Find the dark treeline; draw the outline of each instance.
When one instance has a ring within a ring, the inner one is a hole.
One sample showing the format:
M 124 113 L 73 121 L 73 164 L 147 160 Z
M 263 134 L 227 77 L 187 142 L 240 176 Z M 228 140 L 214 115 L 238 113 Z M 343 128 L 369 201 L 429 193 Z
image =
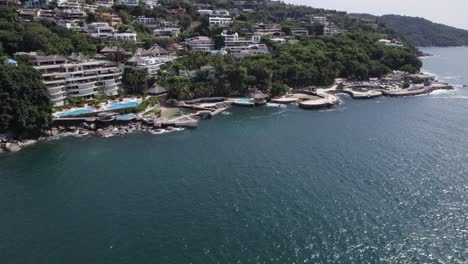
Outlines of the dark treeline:
M 0 64 L 0 132 L 10 131 L 18 134 L 26 134 L 35 133 L 41 129 L 47 127 L 51 120 L 51 115 L 52 107 L 48 95 L 47 89 L 41 78 L 40 74 L 31 67 L 27 65 L 6 65 Z

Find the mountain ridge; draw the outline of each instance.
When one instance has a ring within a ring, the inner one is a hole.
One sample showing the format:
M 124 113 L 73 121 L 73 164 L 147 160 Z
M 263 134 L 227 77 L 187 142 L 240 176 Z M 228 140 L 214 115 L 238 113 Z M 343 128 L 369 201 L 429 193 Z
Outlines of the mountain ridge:
M 349 14 L 349 15 L 365 19 L 374 20 L 385 25 L 406 37 L 411 44 L 422 47 L 435 46 L 441 47 L 456 46 L 461 46 L 468 45 L 468 30 L 458 28 L 439 23 L 436 23 L 421 17 L 417 17 L 389 14 L 390 15 L 377 16 L 369 14 Z

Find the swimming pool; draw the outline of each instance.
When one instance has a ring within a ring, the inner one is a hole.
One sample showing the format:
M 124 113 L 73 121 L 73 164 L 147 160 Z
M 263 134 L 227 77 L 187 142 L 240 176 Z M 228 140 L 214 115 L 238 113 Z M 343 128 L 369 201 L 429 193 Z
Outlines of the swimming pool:
M 121 120 L 126 121 L 131 120 L 135 118 L 135 115 L 133 114 L 129 114 L 125 115 L 120 115 L 116 117 L 117 120 Z
M 108 110 L 113 110 L 129 108 L 135 107 L 141 104 L 140 102 L 136 101 L 132 101 L 130 102 L 114 102 L 105 107 L 107 111 Z
M 76 109 L 69 111 L 57 113 L 55 115 L 58 117 L 68 117 L 81 115 L 91 113 L 95 111 L 94 109 L 90 108 L 78 108 L 80 109 Z

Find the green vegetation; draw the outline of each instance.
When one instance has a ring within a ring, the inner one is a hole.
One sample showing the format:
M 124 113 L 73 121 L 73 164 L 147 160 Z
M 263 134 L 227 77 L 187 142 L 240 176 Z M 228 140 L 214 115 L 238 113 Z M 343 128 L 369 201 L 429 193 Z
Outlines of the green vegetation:
M 51 121 L 51 105 L 46 86 L 42 82 L 40 76 L 32 67 L 20 64 L 16 67 L 11 65 L 0 65 L 0 130 L 1 132 L 10 131 L 20 134 L 26 134 L 35 133 L 42 129 L 47 127 Z
M 150 110 L 146 112 L 142 115 L 147 116 L 159 115 L 161 112 L 161 110 L 159 109 L 155 109 L 157 108 Z
M 122 79 L 122 83 L 124 88 L 124 91 L 128 94 L 138 94 L 142 95 L 147 93 L 148 86 L 149 82 L 149 77 L 148 70 L 146 69 L 142 69 L 126 68 L 124 71 Z
M 161 79 L 168 91 L 169 97 L 184 100 L 200 97 L 238 95 L 244 95 L 249 89 L 257 89 L 275 96 L 283 94 L 287 92 L 285 85 L 292 87 L 319 86 L 331 85 L 336 78 L 346 78 L 354 80 L 366 80 L 371 77 L 379 77 L 393 70 L 404 70 L 410 72 L 417 72 L 422 66 L 421 62 L 411 48 L 391 47 L 375 43 L 382 35 L 361 32 L 332 37 L 325 36 L 313 38 L 307 37 L 301 38 L 297 44 L 280 46 L 273 51 L 271 55 L 253 57 L 237 60 L 230 56 L 212 56 L 199 53 L 189 55 L 181 59 L 173 65 L 171 71 L 179 75 L 182 69 L 196 72 L 196 77 L 174 76 L 166 77 Z M 209 69 L 202 70 L 201 66 L 210 65 L 215 75 L 210 77 Z
M 55 23 L 49 21 L 31 22 L 19 22 L 17 16 L 15 7 L 0 6 L 0 55 L 11 55 L 16 52 L 21 51 L 25 52 L 36 51 L 48 54 L 69 54 L 73 52 L 80 52 L 87 55 L 94 55 L 97 50 L 98 40 L 94 39 L 83 33 L 77 33 L 62 27 L 55 25 Z

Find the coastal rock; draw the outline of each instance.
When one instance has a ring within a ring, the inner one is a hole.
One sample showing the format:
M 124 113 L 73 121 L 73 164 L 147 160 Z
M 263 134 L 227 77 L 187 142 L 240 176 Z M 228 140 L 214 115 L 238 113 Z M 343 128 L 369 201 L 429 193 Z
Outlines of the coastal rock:
M 58 130 L 61 131 L 65 131 L 66 130 L 65 127 L 61 126 L 58 126 Z
M 77 129 L 77 127 L 73 126 L 69 126 L 71 127 L 67 127 L 67 131 L 71 132 L 75 132 Z
M 107 134 L 107 132 L 102 129 L 98 129 L 96 132 L 96 135 L 101 137 L 105 137 Z
M 52 128 L 51 131 L 51 136 L 55 137 L 58 136 L 59 132 L 60 131 L 56 128 Z
M 20 147 L 19 145 L 15 143 L 12 143 L 8 142 L 10 143 L 5 143 L 4 148 L 7 151 L 12 152 L 16 152 L 22 149 Z
M 52 136 L 52 134 L 51 130 L 45 130 L 42 132 L 43 136 L 48 137 Z
M 93 123 L 89 125 L 89 128 L 92 130 L 96 130 L 96 125 Z
M 23 147 L 26 146 L 30 146 L 35 144 L 36 142 L 37 144 L 37 140 L 31 139 L 30 140 L 26 140 L 21 143 L 22 148 Z

